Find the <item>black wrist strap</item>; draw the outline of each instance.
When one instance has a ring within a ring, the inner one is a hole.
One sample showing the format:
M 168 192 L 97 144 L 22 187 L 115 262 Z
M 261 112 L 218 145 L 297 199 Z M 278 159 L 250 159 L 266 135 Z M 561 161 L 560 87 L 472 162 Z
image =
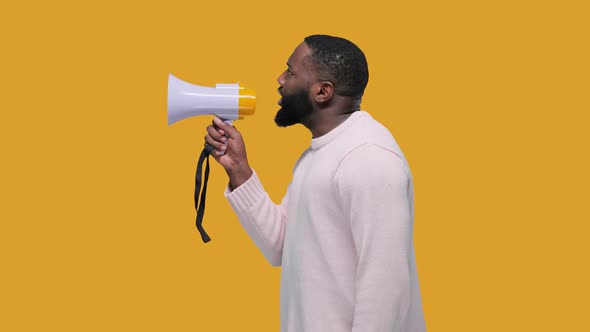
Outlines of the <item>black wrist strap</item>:
M 203 219 L 205 210 L 205 205 L 207 186 L 209 175 L 210 168 L 209 165 L 209 155 L 215 149 L 210 145 L 206 143 L 205 147 L 201 153 L 197 164 L 195 180 L 195 191 L 194 195 L 195 209 L 197 213 L 196 220 L 196 226 L 201 236 L 204 243 L 208 243 L 211 239 L 205 231 L 202 226 Z M 200 202 L 199 200 L 199 196 L 201 185 L 202 164 L 206 159 L 206 165 L 202 193 L 201 191 Z

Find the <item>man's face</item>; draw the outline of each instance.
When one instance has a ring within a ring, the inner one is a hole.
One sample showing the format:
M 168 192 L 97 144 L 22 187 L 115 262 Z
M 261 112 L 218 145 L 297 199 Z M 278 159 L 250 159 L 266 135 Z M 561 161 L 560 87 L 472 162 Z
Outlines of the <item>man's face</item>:
M 278 90 L 282 97 L 278 104 L 282 107 L 277 113 L 275 117 L 275 122 L 278 126 L 285 127 L 300 123 L 313 112 L 313 105 L 310 99 L 310 87 L 313 78 L 313 74 L 309 66 L 304 64 L 304 57 L 309 54 L 310 50 L 305 43 L 301 43 L 295 50 L 287 62 L 288 69 L 280 75 L 277 80 L 280 86 Z

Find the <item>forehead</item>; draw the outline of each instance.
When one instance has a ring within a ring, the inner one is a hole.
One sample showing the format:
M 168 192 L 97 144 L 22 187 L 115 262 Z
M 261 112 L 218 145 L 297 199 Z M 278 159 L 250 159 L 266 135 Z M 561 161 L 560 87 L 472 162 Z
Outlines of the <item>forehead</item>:
M 293 52 L 288 61 L 289 65 L 296 68 L 301 68 L 305 67 L 304 64 L 304 58 L 312 52 L 305 42 L 300 43 Z

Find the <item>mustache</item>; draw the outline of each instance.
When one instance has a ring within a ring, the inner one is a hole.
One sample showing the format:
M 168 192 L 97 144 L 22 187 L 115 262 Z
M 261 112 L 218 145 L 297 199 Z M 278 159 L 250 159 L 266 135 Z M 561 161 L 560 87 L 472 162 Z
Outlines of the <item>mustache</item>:
M 277 90 L 278 93 L 282 96 L 283 95 L 282 91 L 283 87 L 279 87 Z

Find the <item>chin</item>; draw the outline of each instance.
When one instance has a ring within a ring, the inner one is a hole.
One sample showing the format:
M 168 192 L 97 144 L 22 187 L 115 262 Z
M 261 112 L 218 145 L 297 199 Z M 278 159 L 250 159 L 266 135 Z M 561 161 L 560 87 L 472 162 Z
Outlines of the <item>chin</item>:
M 277 112 L 274 119 L 276 125 L 280 127 L 287 127 L 300 123 L 299 119 L 293 116 L 294 114 L 282 108 L 277 111 Z

